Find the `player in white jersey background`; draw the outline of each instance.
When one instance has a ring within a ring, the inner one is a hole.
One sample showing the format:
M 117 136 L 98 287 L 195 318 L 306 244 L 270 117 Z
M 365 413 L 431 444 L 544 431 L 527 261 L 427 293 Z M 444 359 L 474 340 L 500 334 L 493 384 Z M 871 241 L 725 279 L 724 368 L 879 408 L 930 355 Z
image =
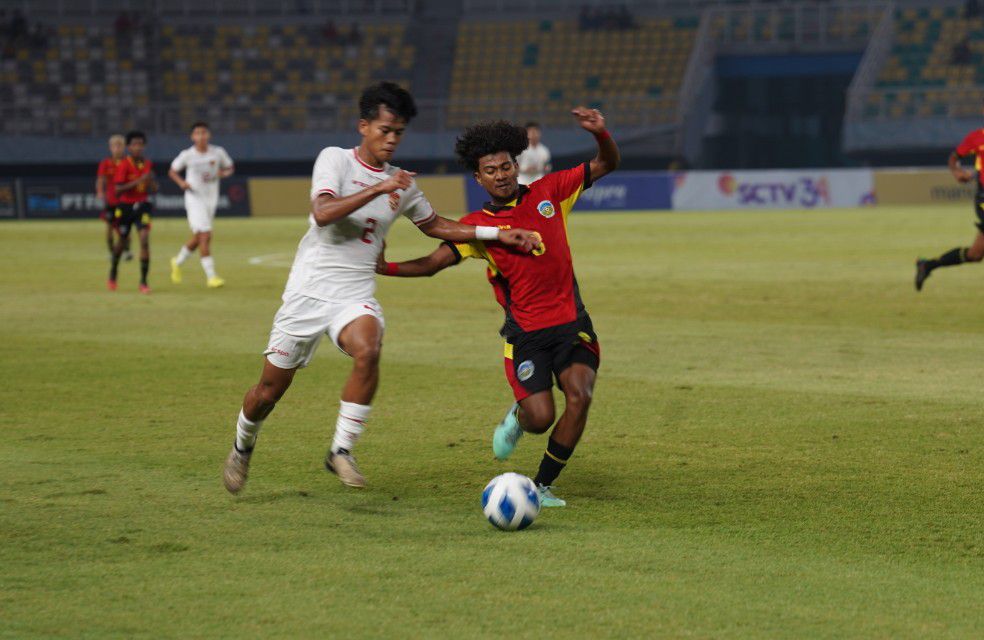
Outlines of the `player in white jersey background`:
M 551 172 L 552 168 L 550 151 L 541 141 L 541 130 L 539 124 L 535 122 L 529 122 L 525 124 L 529 146 L 517 158 L 517 163 L 519 167 L 519 183 L 523 185 L 529 185 Z
M 412 174 L 388 164 L 401 140 L 408 123 L 417 113 L 411 94 L 394 83 L 382 82 L 366 89 L 359 100 L 361 144 L 355 148 L 327 147 L 319 154 L 312 175 L 310 228 L 300 242 L 280 306 L 274 319 L 259 383 L 247 391 L 237 422 L 235 443 L 226 461 L 223 482 L 230 492 L 239 492 L 246 482 L 250 461 L 260 427 L 290 385 L 297 370 L 308 365 L 325 334 L 344 353 L 353 359 L 353 368 L 343 388 L 333 441 L 325 457 L 325 466 L 348 486 L 363 487 L 366 483 L 351 454 L 369 416 L 378 381 L 384 322 L 382 309 L 374 297 L 376 264 L 389 228 L 400 215 L 408 218 L 428 236 L 456 242 L 479 239 L 511 246 L 515 251 L 531 252 L 538 243 L 535 234 L 524 230 L 464 225 L 437 215 L 414 181 Z
M 208 288 L 217 288 L 224 285 L 224 280 L 217 275 L 211 253 L 212 228 L 219 197 L 219 180 L 234 174 L 233 162 L 224 148 L 210 144 L 210 130 L 206 122 L 195 122 L 191 128 L 192 146 L 180 152 L 171 164 L 168 175 L 184 192 L 186 212 L 192 235 L 171 260 L 171 281 L 179 285 L 182 281 L 181 265 L 198 249 Z M 182 179 L 181 172 L 185 174 Z

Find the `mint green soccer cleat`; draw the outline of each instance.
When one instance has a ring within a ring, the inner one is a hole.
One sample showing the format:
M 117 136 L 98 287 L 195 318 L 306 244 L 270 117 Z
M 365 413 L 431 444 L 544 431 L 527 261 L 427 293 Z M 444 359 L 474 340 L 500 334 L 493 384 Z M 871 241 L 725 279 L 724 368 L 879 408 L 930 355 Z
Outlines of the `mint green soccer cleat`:
M 538 494 L 540 499 L 541 507 L 566 507 L 566 501 L 553 495 L 551 486 L 538 485 L 537 488 Z
M 496 428 L 493 435 L 492 446 L 495 457 L 500 460 L 505 460 L 510 456 L 523 432 L 521 428 L 517 417 L 518 403 L 514 403 L 510 408 L 506 415 Z

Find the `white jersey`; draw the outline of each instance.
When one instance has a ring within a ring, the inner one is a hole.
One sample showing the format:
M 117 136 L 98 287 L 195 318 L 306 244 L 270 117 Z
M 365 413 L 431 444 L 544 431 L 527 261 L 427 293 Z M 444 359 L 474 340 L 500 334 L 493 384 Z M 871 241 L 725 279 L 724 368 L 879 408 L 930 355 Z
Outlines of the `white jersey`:
M 518 156 L 517 161 L 519 168 L 519 184 L 528 185 L 544 176 L 551 161 L 551 156 L 548 148 L 541 143 L 535 146 L 529 146 Z
M 300 241 L 284 294 L 299 294 L 318 299 L 340 302 L 372 299 L 375 289 L 375 267 L 385 238 L 392 223 L 402 214 L 419 226 L 437 218 L 434 210 L 414 181 L 408 189 L 381 195 L 347 216 L 319 228 L 313 216 L 309 216 L 309 229 Z M 397 172 L 399 168 L 386 164 L 380 170 L 361 161 L 355 149 L 327 147 L 319 155 L 314 166 L 310 196 L 312 201 L 326 193 L 341 198 L 352 195 L 381 182 Z
M 177 172 L 185 171 L 185 180 L 190 184 L 190 189 L 185 192 L 186 200 L 190 197 L 197 198 L 213 206 L 218 199 L 219 191 L 220 170 L 233 167 L 233 163 L 227 152 L 221 147 L 210 144 L 204 152 L 200 152 L 193 146 L 180 152 L 171 164 L 171 169 Z

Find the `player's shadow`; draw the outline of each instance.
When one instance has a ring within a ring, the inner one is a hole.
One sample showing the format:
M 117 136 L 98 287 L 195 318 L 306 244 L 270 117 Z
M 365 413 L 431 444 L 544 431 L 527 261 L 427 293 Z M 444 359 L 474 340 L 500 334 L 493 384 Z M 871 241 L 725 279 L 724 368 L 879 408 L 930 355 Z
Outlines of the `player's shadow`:
M 308 499 L 314 497 L 312 493 L 306 490 L 288 489 L 279 491 L 257 495 L 250 495 L 239 497 L 237 501 L 246 504 L 261 504 L 277 502 L 286 499 Z

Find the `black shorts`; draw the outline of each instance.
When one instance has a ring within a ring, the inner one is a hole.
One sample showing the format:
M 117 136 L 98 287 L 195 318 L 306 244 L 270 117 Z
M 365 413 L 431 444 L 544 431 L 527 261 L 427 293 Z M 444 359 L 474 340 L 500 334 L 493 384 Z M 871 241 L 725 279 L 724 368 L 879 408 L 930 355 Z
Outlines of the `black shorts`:
M 100 219 L 103 220 L 108 224 L 113 225 L 115 217 L 115 212 L 118 206 L 119 205 L 112 205 L 106 204 L 104 209 L 99 215 Z
M 114 226 L 118 231 L 121 236 L 128 236 L 132 227 L 136 227 L 139 232 L 145 228 L 149 230 L 151 226 L 151 212 L 152 208 L 149 202 L 142 202 L 133 204 L 123 203 L 117 205 L 114 216 Z
M 977 218 L 976 227 L 984 234 L 984 190 L 979 185 L 974 201 L 975 211 Z
M 584 316 L 574 322 L 521 334 L 506 340 L 504 366 L 505 372 L 517 402 L 537 392 L 551 389 L 555 376 L 560 386 L 559 374 L 574 363 L 584 364 L 597 371 L 600 364 L 600 346 L 589 316 Z

